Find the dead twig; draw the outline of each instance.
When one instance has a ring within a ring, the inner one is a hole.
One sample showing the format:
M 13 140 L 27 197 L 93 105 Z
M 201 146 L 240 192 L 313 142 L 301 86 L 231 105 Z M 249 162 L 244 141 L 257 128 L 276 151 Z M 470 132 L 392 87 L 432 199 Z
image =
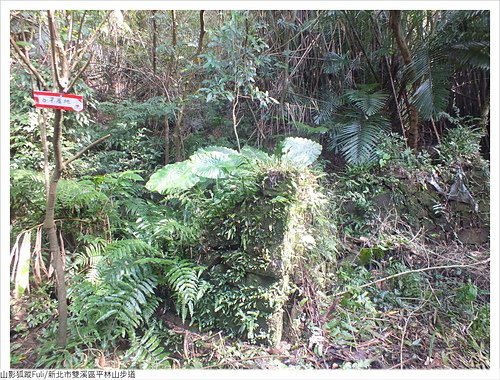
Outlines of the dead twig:
M 214 368 L 222 366 L 222 365 L 235 363 L 254 360 L 263 359 L 284 358 L 288 358 L 293 357 L 290 355 L 262 355 L 258 356 L 255 356 L 246 358 L 236 359 L 227 359 L 222 363 L 212 365 L 204 367 L 202 368 L 205 369 Z

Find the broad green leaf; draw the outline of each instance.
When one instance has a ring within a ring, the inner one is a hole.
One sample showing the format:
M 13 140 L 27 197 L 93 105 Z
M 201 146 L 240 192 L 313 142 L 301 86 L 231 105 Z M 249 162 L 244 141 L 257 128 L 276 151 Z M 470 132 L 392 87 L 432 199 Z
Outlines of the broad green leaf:
M 146 188 L 151 191 L 155 191 L 164 194 L 174 194 L 191 188 L 199 182 L 200 178 L 194 173 L 191 161 L 185 161 L 167 165 L 152 175 L 146 184 Z
M 196 152 L 190 158 L 193 168 L 193 172 L 198 176 L 211 179 L 224 178 L 233 173 L 245 162 L 244 158 L 236 151 L 230 148 L 215 146 L 211 146 L 209 147 L 200 149 Z
M 228 156 L 220 152 L 213 151 L 209 152 L 198 153 L 194 154 L 190 159 L 192 163 L 193 172 L 200 177 L 211 178 L 211 179 L 224 178 L 226 177 L 226 172 L 224 169 L 224 162 L 228 160 Z
M 253 147 L 247 145 L 242 148 L 240 152 L 242 156 L 254 161 L 258 161 L 265 162 L 270 160 L 270 156 L 266 153 L 260 150 Z
M 282 158 L 289 160 L 295 164 L 300 167 L 305 167 L 311 164 L 318 158 L 321 153 L 322 148 L 320 144 L 308 139 L 296 137 L 288 137 L 283 141 L 282 146 Z

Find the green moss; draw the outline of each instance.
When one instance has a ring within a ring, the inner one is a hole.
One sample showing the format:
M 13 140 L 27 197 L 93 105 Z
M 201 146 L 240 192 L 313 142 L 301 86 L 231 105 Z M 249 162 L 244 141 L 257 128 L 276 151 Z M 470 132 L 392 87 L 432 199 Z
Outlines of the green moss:
M 280 342 L 283 331 L 283 312 L 289 299 L 294 269 L 299 261 L 304 259 L 305 248 L 302 239 L 313 225 L 312 208 L 323 201 L 316 177 L 306 170 L 271 168 L 262 167 L 255 177 L 251 192 L 243 192 L 225 184 L 219 184 L 211 198 L 217 200 L 214 204 L 205 201 L 203 213 L 206 217 L 202 241 L 210 253 L 193 259 L 206 263 L 209 268 L 204 276 L 210 287 L 198 304 L 194 313 L 196 321 L 203 329 L 221 329 L 254 342 L 275 345 Z M 226 197 L 232 198 L 224 202 L 218 200 Z

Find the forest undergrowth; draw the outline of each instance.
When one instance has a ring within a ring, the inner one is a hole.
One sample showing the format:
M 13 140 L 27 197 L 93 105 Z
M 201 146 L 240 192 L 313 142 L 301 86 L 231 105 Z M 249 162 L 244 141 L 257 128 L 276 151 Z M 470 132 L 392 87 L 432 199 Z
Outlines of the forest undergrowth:
M 476 213 L 472 204 L 448 201 L 431 185 L 430 177 L 438 180 L 442 187 L 452 186 L 457 174 L 446 176 L 445 158 L 434 162 L 426 155 L 415 158 L 399 146 L 402 140 L 392 135 L 377 153 L 382 159 L 372 166 L 347 168 L 344 173 L 317 177 L 328 204 L 318 230 L 301 231 L 304 258 L 295 263 L 294 283 L 284 307 L 286 324 L 279 342 L 272 345 L 258 343 L 255 337 L 261 322 L 251 316 L 260 310 L 256 303 L 246 314 L 225 325 L 215 311 L 199 313 L 197 305 L 215 285 L 203 274 L 220 271 L 221 263 L 210 267 L 210 249 L 222 249 L 223 241 L 234 249 L 236 234 L 248 235 L 246 245 L 259 246 L 251 232 L 232 230 L 230 219 L 222 219 L 219 232 L 209 229 L 207 237 L 200 239 L 204 224 L 213 222 L 244 199 L 255 199 L 261 189 L 249 187 L 253 176 L 265 175 L 255 183 L 269 184 L 279 174 L 288 177 L 285 160 L 281 164 L 265 153 L 249 149 L 242 155 L 224 147 L 200 151 L 190 161 L 202 177 L 180 177 L 163 183 L 160 173 L 146 187 L 160 189 L 167 195 L 162 205 L 147 199 L 142 176 L 132 171 L 63 181 L 59 208 L 67 217 L 59 222 L 65 234 L 64 245 L 73 247 L 66 260 L 71 278 L 69 287 L 70 309 L 70 344 L 63 350 L 54 345 L 56 303 L 50 282 L 40 281 L 51 270 L 37 268 L 38 257 L 33 257 L 35 280 L 31 293 L 12 302 L 12 365 L 17 367 L 132 368 L 489 368 L 489 249 L 488 232 L 488 182 L 468 182 L 480 207 Z M 43 202 L 42 184 L 33 173 L 12 171 L 13 204 L 24 204 L 16 218 L 35 218 Z M 460 156 L 460 164 L 469 168 L 468 172 L 485 173 L 486 163 L 475 153 Z M 214 302 L 229 302 L 226 311 L 239 310 L 253 298 L 241 298 L 248 287 L 240 287 L 234 298 Z M 34 251 L 43 257 L 40 230 L 35 226 L 30 230 L 36 235 Z M 242 279 L 236 266 L 223 274 L 230 282 Z M 287 191 L 279 190 L 272 199 L 287 205 Z M 428 176 L 439 168 L 441 178 Z M 275 227 L 280 214 L 273 212 Z M 244 173 L 246 183 L 242 186 L 240 172 Z M 22 241 L 28 230 L 18 232 Z M 244 156 L 252 158 L 241 167 Z M 205 262 L 196 262 L 196 257 L 204 257 Z M 168 167 L 176 171 L 180 163 Z M 456 140 L 443 142 L 455 146 Z

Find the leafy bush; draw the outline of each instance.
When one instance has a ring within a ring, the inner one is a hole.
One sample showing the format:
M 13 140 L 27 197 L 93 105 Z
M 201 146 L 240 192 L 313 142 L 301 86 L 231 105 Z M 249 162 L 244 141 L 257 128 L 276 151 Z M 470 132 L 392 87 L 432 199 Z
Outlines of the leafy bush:
M 59 184 L 58 195 L 55 212 L 56 221 L 64 221 L 64 230 L 68 240 L 74 243 L 82 233 L 92 232 L 98 234 L 104 234 L 106 227 L 103 222 L 104 216 L 112 211 L 106 195 L 97 188 L 91 180 L 60 179 Z M 27 170 L 11 170 L 11 203 L 12 217 L 15 221 L 12 233 L 14 237 L 20 230 L 31 228 L 43 222 L 45 214 L 45 192 L 43 174 Z
M 455 165 L 471 165 L 477 163 L 481 160 L 480 155 L 480 141 L 484 134 L 480 130 L 465 126 L 460 126 L 452 129 L 449 129 L 438 149 L 442 163 L 447 167 Z

